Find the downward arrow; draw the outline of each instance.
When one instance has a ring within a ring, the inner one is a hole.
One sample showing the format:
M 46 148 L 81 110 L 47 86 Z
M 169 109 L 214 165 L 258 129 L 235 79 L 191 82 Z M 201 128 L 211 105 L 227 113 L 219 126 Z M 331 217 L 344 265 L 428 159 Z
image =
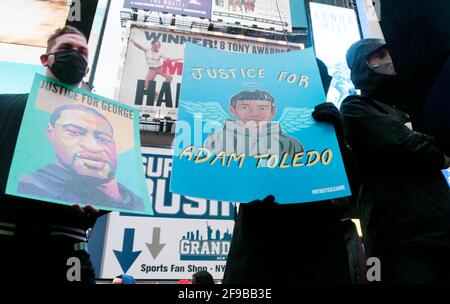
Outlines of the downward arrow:
M 124 273 L 126 273 L 137 258 L 140 255 L 141 251 L 133 251 L 133 246 L 135 229 L 125 228 L 124 233 L 123 246 L 122 251 L 114 250 L 113 251 Z
M 146 245 L 151 254 L 154 259 L 158 256 L 166 244 L 165 243 L 163 244 L 160 243 L 160 238 L 161 228 L 159 227 L 155 227 L 153 228 L 152 243 L 146 243 Z

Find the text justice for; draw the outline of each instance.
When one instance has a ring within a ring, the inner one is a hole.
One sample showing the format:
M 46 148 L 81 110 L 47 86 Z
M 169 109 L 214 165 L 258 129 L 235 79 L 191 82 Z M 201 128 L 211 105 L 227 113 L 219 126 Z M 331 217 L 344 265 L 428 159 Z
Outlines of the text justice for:
M 133 111 L 127 109 L 119 105 L 103 100 L 99 99 L 92 95 L 86 95 L 73 89 L 64 87 L 50 81 L 42 80 L 40 88 L 49 91 L 49 92 L 63 96 L 76 102 L 82 103 L 92 107 L 98 108 L 111 113 L 133 120 L 134 118 Z

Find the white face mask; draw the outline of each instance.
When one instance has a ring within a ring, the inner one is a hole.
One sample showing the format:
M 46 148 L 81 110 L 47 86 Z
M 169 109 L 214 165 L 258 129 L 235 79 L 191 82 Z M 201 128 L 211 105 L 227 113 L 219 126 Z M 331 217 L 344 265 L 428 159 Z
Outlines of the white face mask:
M 384 75 L 396 75 L 396 72 L 391 58 L 390 57 L 381 61 L 377 64 L 373 65 L 368 64 L 370 68 L 374 70 L 376 73 Z

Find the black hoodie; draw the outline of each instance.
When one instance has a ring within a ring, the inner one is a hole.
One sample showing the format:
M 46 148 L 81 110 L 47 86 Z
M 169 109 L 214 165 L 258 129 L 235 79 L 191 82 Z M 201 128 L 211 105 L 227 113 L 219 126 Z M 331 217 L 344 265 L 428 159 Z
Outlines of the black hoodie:
M 396 104 L 396 106 L 402 106 L 404 102 L 401 97 L 400 88 L 397 76 L 395 75 L 384 75 L 376 73 L 373 69 L 368 66 L 367 59 L 369 55 L 370 55 L 379 49 L 386 46 L 385 40 L 377 39 L 366 39 L 355 45 L 347 52 L 347 62 L 352 72 L 351 77 L 356 89 L 360 89 L 363 95 L 368 95 L 387 103 Z
M 450 247 L 450 206 L 449 189 L 441 171 L 444 165 L 444 154 L 429 141 L 419 134 L 414 133 L 411 129 L 408 115 L 399 109 L 404 104 L 396 86 L 396 77 L 377 74 L 367 65 L 367 57 L 376 50 L 385 45 L 384 41 L 377 39 L 366 39 L 356 43 L 348 50 L 347 59 L 355 86 L 362 91 L 362 96 L 349 96 L 341 106 L 346 136 L 354 154 L 361 184 L 359 201 L 363 226 L 366 237 L 366 248 L 370 257 L 379 249 L 394 246 L 430 244 Z

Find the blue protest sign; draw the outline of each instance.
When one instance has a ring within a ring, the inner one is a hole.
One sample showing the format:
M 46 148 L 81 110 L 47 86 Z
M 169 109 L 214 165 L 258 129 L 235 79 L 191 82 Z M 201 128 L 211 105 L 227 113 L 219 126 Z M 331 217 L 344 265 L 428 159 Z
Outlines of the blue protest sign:
M 313 49 L 278 54 L 264 55 L 236 54 L 226 53 L 188 44 L 185 53 L 185 61 L 176 134 L 174 145 L 173 169 L 171 192 L 189 196 L 220 200 L 245 202 L 273 194 L 279 203 L 293 203 L 317 201 L 350 195 L 350 191 L 333 126 L 325 123 L 317 123 L 311 116 L 314 106 L 326 101 Z

